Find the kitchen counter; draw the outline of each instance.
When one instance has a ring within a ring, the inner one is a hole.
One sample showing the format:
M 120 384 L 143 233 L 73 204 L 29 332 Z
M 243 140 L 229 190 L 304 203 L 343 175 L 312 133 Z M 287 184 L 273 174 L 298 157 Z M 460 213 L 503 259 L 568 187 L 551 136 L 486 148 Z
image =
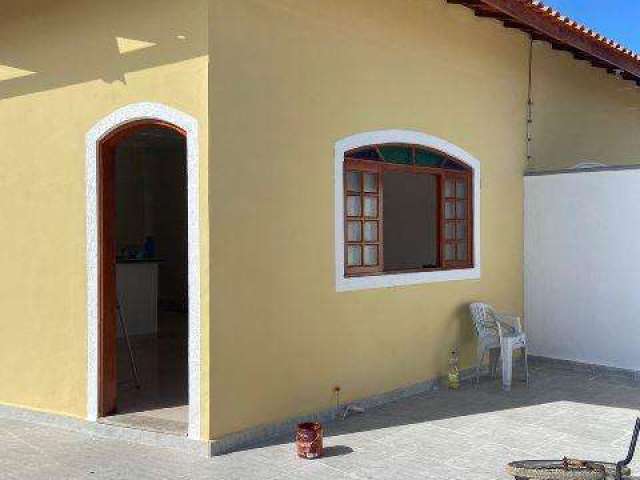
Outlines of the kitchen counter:
M 125 260 L 117 260 L 116 267 L 116 278 L 117 294 L 123 316 L 130 336 L 137 335 L 148 335 L 157 333 L 158 276 L 160 259 L 127 259 Z M 120 325 L 118 325 L 118 336 L 123 337 Z

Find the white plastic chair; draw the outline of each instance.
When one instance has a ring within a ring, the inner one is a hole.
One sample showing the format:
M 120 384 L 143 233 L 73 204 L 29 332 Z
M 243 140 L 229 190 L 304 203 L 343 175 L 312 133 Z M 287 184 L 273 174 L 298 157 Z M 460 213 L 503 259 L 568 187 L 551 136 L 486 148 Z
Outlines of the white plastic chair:
M 476 384 L 479 383 L 481 366 L 486 354 L 499 349 L 502 362 L 502 384 L 504 390 L 510 390 L 512 378 L 513 351 L 521 348 L 525 380 L 528 385 L 527 343 L 526 335 L 522 328 L 521 321 L 519 317 L 496 312 L 490 305 L 482 303 L 471 303 L 470 308 L 471 316 L 478 339 L 476 367 Z M 495 365 L 491 362 L 493 371 L 495 376 Z

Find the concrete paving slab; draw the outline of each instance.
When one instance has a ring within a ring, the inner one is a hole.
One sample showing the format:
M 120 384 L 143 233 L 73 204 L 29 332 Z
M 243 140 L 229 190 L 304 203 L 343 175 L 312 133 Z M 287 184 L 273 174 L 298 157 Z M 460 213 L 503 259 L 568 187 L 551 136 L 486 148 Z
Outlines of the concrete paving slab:
M 310 461 L 295 458 L 292 437 L 284 436 L 252 448 L 209 459 L 178 450 L 140 445 L 116 439 L 105 439 L 87 433 L 28 423 L 22 420 L 0 417 L 0 478 L 26 480 L 129 480 L 163 479 L 180 480 L 282 480 L 286 479 L 343 480 L 427 479 L 472 480 L 508 479 L 503 468 L 508 461 L 529 458 L 558 458 L 569 456 L 615 461 L 624 457 L 635 417 L 640 415 L 640 386 L 628 378 L 564 366 L 541 365 L 531 368 L 531 385 L 515 384 L 509 393 L 501 392 L 499 380 L 485 378 L 478 389 L 466 384 L 460 391 L 443 390 L 415 396 L 328 424 L 325 429 L 326 458 Z M 640 455 L 631 465 L 640 474 Z

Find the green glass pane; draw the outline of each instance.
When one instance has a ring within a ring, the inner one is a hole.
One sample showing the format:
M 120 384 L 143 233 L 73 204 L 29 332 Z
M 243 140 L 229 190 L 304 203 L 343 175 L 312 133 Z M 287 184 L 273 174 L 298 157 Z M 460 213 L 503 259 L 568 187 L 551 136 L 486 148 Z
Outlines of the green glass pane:
M 434 152 L 423 150 L 416 150 L 416 165 L 420 166 L 433 167 L 440 167 L 444 159 L 442 156 Z
M 383 157 L 385 162 L 389 163 L 398 164 L 412 164 L 412 152 L 410 147 L 402 146 L 383 146 L 378 147 Z

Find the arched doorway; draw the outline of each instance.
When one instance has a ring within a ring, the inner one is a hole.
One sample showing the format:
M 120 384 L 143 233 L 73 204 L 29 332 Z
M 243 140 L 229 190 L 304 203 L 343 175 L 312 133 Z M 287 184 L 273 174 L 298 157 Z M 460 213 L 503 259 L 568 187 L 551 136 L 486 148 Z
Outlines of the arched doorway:
M 197 171 L 197 124 L 191 117 L 158 104 L 135 104 L 115 112 L 98 123 L 87 136 L 87 261 L 88 287 L 88 378 L 87 417 L 91 420 L 105 418 L 114 423 L 137 428 L 187 434 L 199 439 L 199 297 L 199 265 Z

